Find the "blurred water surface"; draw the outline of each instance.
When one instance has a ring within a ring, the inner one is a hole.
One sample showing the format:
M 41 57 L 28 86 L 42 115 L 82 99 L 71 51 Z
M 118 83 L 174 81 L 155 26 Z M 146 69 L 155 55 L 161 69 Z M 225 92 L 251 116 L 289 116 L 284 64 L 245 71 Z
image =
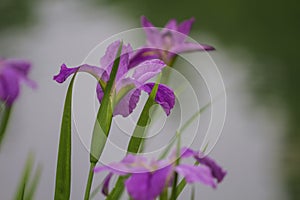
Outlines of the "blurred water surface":
M 61 64 L 65 62 L 71 65 L 79 65 L 90 50 L 97 44 L 113 34 L 135 27 L 139 27 L 139 16 L 135 16 L 134 20 L 128 16 L 122 7 L 108 4 L 102 6 L 76 1 L 46 1 L 30 5 L 30 15 L 34 18 L 33 23 L 27 23 L 12 27 L 7 27 L 1 32 L 0 45 L 1 56 L 26 58 L 32 60 L 34 65 L 31 75 L 32 79 L 36 80 L 39 86 L 36 92 L 24 87 L 20 98 L 16 104 L 0 155 L 0 195 L 1 199 L 11 199 L 17 186 L 27 154 L 31 150 L 36 153 L 36 160 L 43 163 L 44 169 L 36 199 L 53 199 L 57 150 L 62 109 L 67 84 L 59 85 L 52 80 L 52 76 L 57 73 Z M 220 140 L 211 154 L 219 162 L 228 170 L 228 176 L 216 191 L 201 185 L 197 185 L 197 196 L 204 199 L 242 199 L 246 200 L 259 199 L 265 200 L 286 199 L 283 182 L 283 175 L 280 164 L 283 149 L 282 142 L 287 122 L 285 118 L 287 114 L 283 109 L 277 109 L 271 112 L 263 106 L 257 106 L 249 83 L 253 72 L 248 69 L 252 66 L 261 64 L 246 50 L 242 49 L 240 54 L 236 56 L 236 50 L 221 43 L 219 39 L 202 31 L 201 35 L 194 33 L 195 38 L 215 46 L 219 51 L 211 53 L 223 76 L 228 94 L 228 107 L 227 120 Z M 86 181 L 88 166 L 88 153 L 74 130 L 73 163 L 72 199 L 82 199 Z M 87 79 L 86 92 L 82 94 L 81 98 L 85 98 L 95 90 L 92 82 Z M 87 126 L 93 123 L 93 116 L 87 116 Z M 100 183 L 104 175 L 96 175 L 96 182 Z M 182 199 L 189 194 L 189 189 L 182 194 Z

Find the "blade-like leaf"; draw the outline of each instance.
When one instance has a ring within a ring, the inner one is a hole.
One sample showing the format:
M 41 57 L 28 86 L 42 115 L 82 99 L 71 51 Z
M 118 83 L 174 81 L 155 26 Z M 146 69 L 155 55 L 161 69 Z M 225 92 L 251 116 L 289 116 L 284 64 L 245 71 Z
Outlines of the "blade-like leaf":
M 118 69 L 120 61 L 120 57 L 122 49 L 122 42 L 121 42 L 112 69 L 109 80 L 105 89 L 103 98 L 97 114 L 97 118 L 95 123 L 92 137 L 91 146 L 90 159 L 91 163 L 97 163 L 100 157 L 105 145 L 107 137 L 109 133 L 112 119 L 113 111 L 111 97 L 112 89 Z
M 95 122 L 92 137 L 90 153 L 90 168 L 86 187 L 84 200 L 89 200 L 90 194 L 94 173 L 94 168 L 100 157 L 102 153 L 104 148 L 110 131 L 113 114 L 113 103 L 111 98 L 113 90 L 112 89 L 114 84 L 118 69 L 120 61 L 120 57 L 122 50 L 123 43 L 121 42 L 111 71 L 109 80 L 105 88 L 103 98 L 97 114 L 97 118 Z
M 59 146 L 58 152 L 57 165 L 56 176 L 55 193 L 54 200 L 67 200 L 70 198 L 71 184 L 71 126 L 72 122 L 71 118 L 72 114 L 71 115 L 72 105 L 72 96 L 73 86 L 76 75 L 76 72 L 73 76 L 68 88 L 65 101 L 63 114 L 61 126 Z
M 9 119 L 11 111 L 12 106 L 6 106 L 4 102 L 2 106 L 1 104 L 1 114 L 0 131 L 0 147 L 2 142 L 2 141 L 4 137 L 7 126 Z
M 42 171 L 42 165 L 38 164 L 40 165 L 38 165 L 32 180 L 28 188 L 25 193 L 25 197 L 24 200 L 30 200 L 34 199 L 34 196 L 39 182 Z
M 25 167 L 23 171 L 23 174 L 21 179 L 19 183 L 18 189 L 16 193 L 15 200 L 23 200 L 24 198 L 25 191 L 27 182 L 28 182 L 31 171 L 33 164 L 33 156 L 34 155 L 30 154 L 27 159 Z

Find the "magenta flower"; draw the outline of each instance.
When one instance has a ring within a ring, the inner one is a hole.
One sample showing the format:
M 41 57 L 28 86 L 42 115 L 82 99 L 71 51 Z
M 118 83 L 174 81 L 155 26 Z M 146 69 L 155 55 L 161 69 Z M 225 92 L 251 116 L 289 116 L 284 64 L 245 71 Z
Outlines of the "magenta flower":
M 5 102 L 6 105 L 11 106 L 17 98 L 19 96 L 20 90 L 20 84 L 22 81 L 26 84 L 33 88 L 35 87 L 35 83 L 27 77 L 30 70 L 31 65 L 29 61 L 17 59 L 0 59 L 0 100 L 4 102 Z
M 202 157 L 201 153 L 188 148 L 181 148 L 181 159 L 184 158 L 192 157 L 201 164 L 197 165 L 180 164 L 176 166 L 174 164 L 176 157 L 174 152 L 167 160 L 152 160 L 149 162 L 145 157 L 128 154 L 121 162 L 116 163 L 112 163 L 107 166 L 101 166 L 94 169 L 95 172 L 109 171 L 110 172 L 105 179 L 102 191 L 106 196 L 109 192 L 109 182 L 113 174 L 124 176 L 127 175 L 131 175 L 125 182 L 125 186 L 130 196 L 135 200 L 154 200 L 164 189 L 164 188 L 172 185 L 173 178 L 175 172 L 184 177 L 187 183 L 194 183 L 198 182 L 215 188 L 217 184 L 221 182 L 227 173 L 209 157 Z
M 160 73 L 162 69 L 166 66 L 164 62 L 158 59 L 147 60 L 140 63 L 131 70 L 128 68 L 132 51 L 131 45 L 123 45 L 118 71 L 116 76 L 114 89 L 111 101 L 114 102 L 114 115 L 121 115 L 125 117 L 129 115 L 133 111 L 137 104 L 142 90 L 150 94 L 155 83 L 148 83 L 147 81 Z M 104 90 L 110 75 L 117 52 L 120 45 L 120 41 L 117 41 L 108 46 L 105 54 L 100 61 L 101 66 L 99 67 L 93 66 L 86 64 L 73 68 L 67 68 L 65 64 L 62 65 L 58 75 L 54 76 L 54 80 L 60 83 L 64 82 L 69 76 L 76 72 L 87 72 L 95 77 L 100 82 L 97 86 L 96 90 L 98 99 L 101 103 L 104 94 Z M 168 116 L 170 114 L 170 110 L 174 107 L 175 101 L 175 96 L 173 91 L 165 85 L 159 84 L 155 100 L 164 110 Z
M 215 49 L 211 46 L 203 44 L 194 43 L 186 41 L 188 35 L 189 35 L 192 25 L 194 21 L 194 17 L 179 24 L 178 25 L 176 19 L 171 19 L 161 31 L 155 27 L 145 16 L 141 16 L 141 23 L 145 31 L 147 39 L 147 43 L 144 47 L 140 49 L 131 61 L 130 66 L 131 67 L 145 60 L 149 59 L 158 58 L 163 60 L 166 64 L 170 65 L 177 54 L 186 52 L 199 51 L 208 51 Z

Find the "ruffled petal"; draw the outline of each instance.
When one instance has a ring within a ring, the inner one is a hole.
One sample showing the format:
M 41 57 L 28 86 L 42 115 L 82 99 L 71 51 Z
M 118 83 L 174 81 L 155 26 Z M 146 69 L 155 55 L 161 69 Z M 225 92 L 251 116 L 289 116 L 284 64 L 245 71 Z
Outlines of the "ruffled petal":
M 203 157 L 203 154 L 197 151 L 195 151 L 189 148 L 184 147 L 184 148 L 181 149 L 181 158 L 183 158 L 194 157 L 199 163 L 208 167 L 211 171 L 213 177 L 217 179 L 218 183 L 219 183 L 223 180 L 227 173 L 227 172 L 223 170 L 221 166 L 220 166 L 212 159 L 207 156 Z M 174 151 L 173 154 L 171 155 L 174 155 Z
M 169 115 L 172 108 L 174 107 L 175 103 L 175 96 L 174 92 L 170 88 L 163 84 L 159 84 L 155 100 L 164 110 L 167 115 Z M 150 95 L 151 92 L 153 87 L 154 87 L 155 83 L 146 83 L 141 87 L 139 87 Z
M 175 169 L 176 170 L 178 174 L 182 175 L 188 183 L 191 183 L 200 182 L 206 185 L 210 186 L 214 188 L 216 187 L 216 183 L 214 182 L 214 178 L 211 173 L 210 169 L 206 166 L 201 165 L 199 166 L 193 166 L 185 164 L 180 164 L 182 165 L 178 165 Z
M 141 83 L 144 83 L 155 76 L 161 72 L 161 71 L 166 65 L 164 62 L 158 59 L 151 59 L 153 60 L 148 60 L 141 63 L 137 66 L 134 68 L 134 72 L 132 76 L 135 80 Z

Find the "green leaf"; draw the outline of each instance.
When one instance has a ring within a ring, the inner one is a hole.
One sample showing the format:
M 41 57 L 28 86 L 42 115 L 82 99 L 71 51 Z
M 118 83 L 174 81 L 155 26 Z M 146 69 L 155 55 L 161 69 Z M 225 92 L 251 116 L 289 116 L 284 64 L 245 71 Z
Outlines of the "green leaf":
M 160 156 L 159 159 L 161 159 L 165 158 L 174 144 L 175 142 L 185 130 L 188 126 L 208 108 L 211 104 L 210 102 L 209 102 L 198 111 L 193 114 L 183 125 L 176 133 L 176 135 L 174 137 L 168 145 L 164 151 Z
M 21 179 L 19 183 L 18 189 L 16 193 L 15 200 L 23 200 L 24 198 L 24 197 L 26 186 L 27 183 L 30 175 L 33 164 L 33 156 L 34 155 L 30 154 L 27 159 L 25 167 L 23 171 L 23 174 Z
M 103 98 L 97 114 L 97 118 L 95 122 L 92 138 L 91 145 L 90 159 L 91 163 L 97 163 L 101 155 L 105 145 L 106 141 L 108 135 L 110 130 L 113 112 L 112 101 L 112 90 L 117 72 L 118 70 L 122 48 L 122 41 L 121 43 L 117 53 L 115 61 L 114 61 L 112 69 L 109 80 L 105 88 Z
M 72 102 L 72 94 L 73 86 L 76 75 L 76 72 L 73 76 L 68 88 L 65 101 L 63 114 L 61 126 L 59 146 L 58 152 L 57 165 L 56 176 L 55 193 L 54 200 L 67 200 L 70 198 L 71 184 L 71 126 L 72 122 L 71 118 Z
M 5 133 L 9 119 L 12 107 L 10 106 L 6 106 L 4 102 L 1 106 L 1 116 L 0 133 L 0 146 L 1 146 L 3 138 L 4 138 Z
M 152 89 L 152 90 L 146 102 L 138 120 L 137 124 L 131 137 L 128 145 L 127 152 L 135 154 L 142 151 L 142 149 L 140 149 L 141 146 L 144 141 L 145 132 L 148 124 L 150 123 L 150 110 L 152 106 L 156 103 L 155 101 L 155 97 L 158 90 L 158 84 L 160 80 L 160 76 Z
M 40 163 L 37 167 L 37 169 L 34 175 L 32 182 L 31 182 L 29 187 L 28 187 L 29 189 L 25 192 L 25 196 L 24 200 L 30 200 L 34 199 L 34 196 L 40 179 L 42 170 L 42 166 Z
M 97 114 L 97 118 L 95 122 L 92 137 L 90 152 L 90 167 L 87 184 L 86 185 L 85 195 L 84 199 L 89 200 L 90 194 L 94 173 L 94 168 L 100 157 L 102 153 L 104 148 L 110 131 L 113 114 L 113 101 L 112 103 L 113 88 L 119 65 L 120 61 L 120 57 L 122 50 L 123 43 L 121 42 L 115 59 L 113 65 L 111 72 L 110 77 L 106 86 L 104 92 L 103 98 Z

